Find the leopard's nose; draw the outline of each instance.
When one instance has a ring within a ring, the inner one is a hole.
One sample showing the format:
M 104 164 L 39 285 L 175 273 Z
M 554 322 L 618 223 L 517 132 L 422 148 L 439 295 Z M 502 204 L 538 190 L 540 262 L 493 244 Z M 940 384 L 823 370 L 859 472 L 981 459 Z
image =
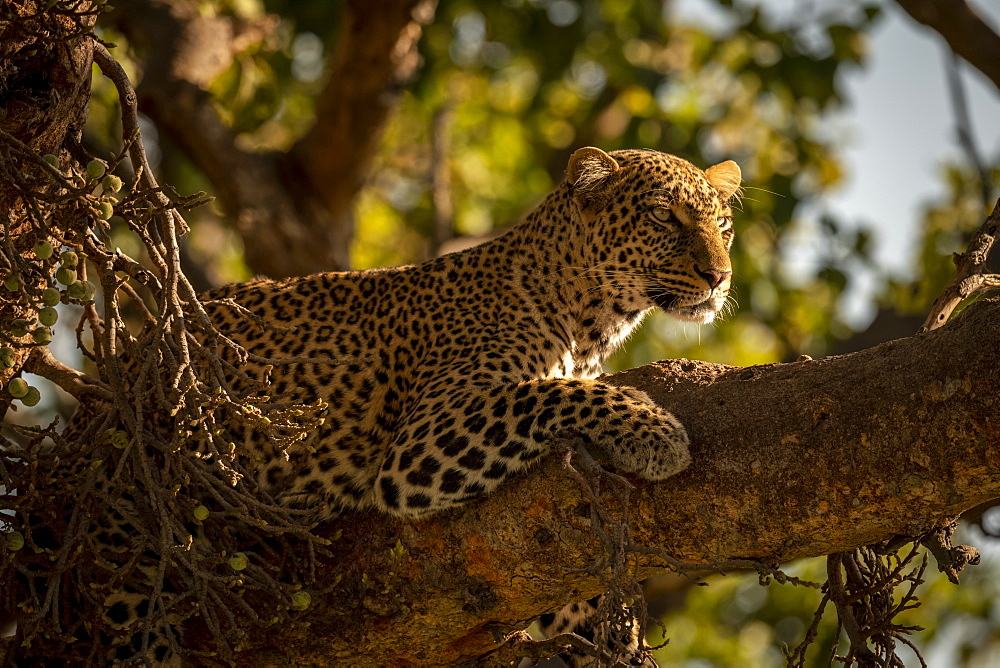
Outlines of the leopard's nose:
M 716 289 L 720 285 L 729 277 L 730 277 L 732 272 L 729 270 L 724 270 L 714 269 L 702 270 L 695 266 L 695 272 L 704 279 L 712 290 Z

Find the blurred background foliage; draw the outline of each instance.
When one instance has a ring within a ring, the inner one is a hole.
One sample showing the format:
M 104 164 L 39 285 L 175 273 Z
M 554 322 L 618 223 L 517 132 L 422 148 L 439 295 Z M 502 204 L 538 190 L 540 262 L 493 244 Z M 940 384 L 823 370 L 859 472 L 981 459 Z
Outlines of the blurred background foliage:
M 705 166 L 730 158 L 742 165 L 746 190 L 736 217 L 737 239 L 733 252 L 736 314 L 702 330 L 654 315 L 609 366 L 610 371 L 666 357 L 688 357 L 736 365 L 767 363 L 844 349 L 859 324 L 845 317 L 845 298 L 862 275 L 872 283 L 882 309 L 921 314 L 952 274 L 951 256 L 986 215 L 984 195 L 1000 181 L 996 155 L 986 171 L 956 163 L 941 171 L 948 197 L 926 204 L 919 247 L 911 277 L 891 276 L 873 262 L 872 232 L 824 213 L 822 198 L 843 179 L 845 169 L 836 136 L 824 122 L 846 104 L 843 79 L 867 64 L 870 32 L 885 10 L 876 2 L 809 2 L 780 22 L 752 1 L 715 0 L 712 27 L 675 20 L 671 4 L 642 0 L 441 0 L 419 43 L 422 64 L 389 119 L 363 187 L 353 205 L 354 238 L 350 254 L 354 269 L 415 262 L 497 233 L 519 218 L 562 178 L 567 157 L 578 146 L 657 148 Z M 319 0 L 205 0 L 196 5 L 201 15 L 251 20 L 266 14 L 277 18 L 274 31 L 243 44 L 205 89 L 242 150 L 285 152 L 310 128 L 342 17 L 342 3 Z M 810 622 L 818 592 L 787 586 L 758 587 L 755 577 L 735 575 L 713 580 L 710 587 L 684 589 L 665 619 L 671 643 L 658 653 L 663 665 L 767 666 L 781 664 L 780 643 L 795 645 Z M 966 573 L 966 584 L 957 589 L 933 573 L 923 595 L 927 604 L 906 619 L 927 628 L 916 641 L 948 665 L 998 665 L 1000 648 L 995 556 L 985 548 L 985 565 Z M 193 213 L 185 253 L 189 271 L 204 287 L 250 278 L 241 240 L 216 204 Z M 146 120 L 143 133 L 161 179 L 185 193 L 214 188 L 194 161 Z M 110 83 L 97 74 L 86 140 L 93 155 L 116 151 L 116 95 Z M 144 44 L 131 43 L 111 13 L 97 30 L 137 82 L 147 68 Z M 829 612 L 815 654 L 815 665 L 825 665 L 835 629 Z M 140 245 L 116 227 L 114 241 L 131 255 Z M 821 578 L 822 563 L 796 564 L 797 575 Z M 801 236 L 814 235 L 812 256 L 803 264 Z

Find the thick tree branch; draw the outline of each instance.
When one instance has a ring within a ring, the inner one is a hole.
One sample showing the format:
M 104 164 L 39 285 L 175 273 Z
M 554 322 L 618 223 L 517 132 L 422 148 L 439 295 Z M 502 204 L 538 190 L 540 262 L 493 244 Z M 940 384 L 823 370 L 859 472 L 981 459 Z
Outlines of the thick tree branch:
M 336 216 L 349 217 L 354 199 L 366 178 L 386 121 L 419 67 L 420 57 L 417 46 L 423 30 L 434 18 L 437 0 L 349 0 L 345 4 L 337 45 L 330 62 L 327 83 L 317 103 L 315 125 L 293 148 L 292 153 L 304 168 L 304 173 L 324 199 L 327 207 Z
M 198 3 L 187 0 L 136 0 L 122 5 L 116 15 L 118 28 L 145 51 L 143 78 L 138 90 L 143 112 L 206 174 L 225 209 L 228 220 L 244 240 L 246 262 L 254 272 L 277 278 L 348 268 L 348 247 L 353 232 L 352 203 L 365 178 L 384 125 L 403 87 L 419 63 L 416 46 L 423 26 L 433 18 L 436 2 L 429 0 L 386 0 L 376 3 L 347 2 L 328 83 L 318 103 L 315 124 L 290 153 L 257 153 L 240 148 L 233 132 L 224 124 L 206 88 L 248 42 L 258 42 L 277 28 L 276 17 L 265 15 L 251 21 L 201 14 Z
M 897 0 L 898 4 L 916 21 L 931 28 L 943 37 L 950 49 L 982 72 L 1000 91 L 1000 35 L 983 20 L 972 7 L 963 0 Z
M 119 29 L 144 50 L 146 67 L 138 91 L 142 111 L 153 120 L 161 134 L 170 139 L 204 172 L 225 210 L 226 218 L 244 241 L 246 262 L 253 271 L 274 277 L 346 268 L 348 230 L 336 229 L 321 208 L 308 208 L 309 193 L 295 193 L 283 177 L 290 170 L 282 168 L 283 155 L 254 153 L 240 148 L 232 131 L 223 122 L 206 88 L 242 47 L 246 32 L 254 42 L 275 28 L 275 17 L 263 16 L 253 25 L 240 24 L 228 17 L 202 16 L 196 3 L 183 0 L 138 0 L 122 5 L 117 14 Z
M 53 357 L 48 347 L 41 347 L 30 348 L 30 353 L 23 368 L 27 371 L 48 379 L 65 391 L 78 399 L 82 399 L 85 395 L 92 395 L 104 400 L 110 400 L 114 397 L 109 387 L 104 383 L 88 375 L 66 366 Z
M 691 434 L 694 463 L 687 472 L 660 484 L 635 481 L 630 510 L 634 540 L 695 564 L 733 557 L 756 558 L 775 562 L 854 549 L 899 534 L 912 535 L 946 524 L 966 509 L 1000 495 L 1000 420 L 997 416 L 1000 376 L 1000 301 L 990 300 L 970 306 L 956 321 L 940 329 L 850 355 L 820 360 L 740 368 L 683 360 L 666 361 L 607 377 L 609 382 L 640 387 L 682 419 Z M 324 529 L 340 549 L 323 567 L 320 584 L 330 588 L 303 617 L 310 625 L 290 625 L 252 643 L 236 660 L 241 665 L 343 663 L 369 665 L 456 665 L 497 649 L 497 640 L 528 623 L 535 615 L 599 591 L 597 579 L 569 569 L 588 565 L 597 544 L 580 490 L 553 455 L 529 475 L 505 485 L 499 493 L 458 512 L 410 523 L 377 515 L 346 516 Z M 649 557 L 643 573 L 653 573 L 656 558 Z

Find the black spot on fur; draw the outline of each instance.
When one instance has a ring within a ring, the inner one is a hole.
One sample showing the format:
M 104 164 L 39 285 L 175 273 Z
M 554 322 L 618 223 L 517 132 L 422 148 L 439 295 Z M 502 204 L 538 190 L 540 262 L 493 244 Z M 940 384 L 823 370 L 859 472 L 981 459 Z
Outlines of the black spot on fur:
M 431 498 L 425 494 L 419 493 L 407 495 L 406 503 L 408 507 L 415 508 L 426 508 L 430 506 L 431 502 Z
M 497 421 L 485 432 L 484 439 L 488 445 L 500 446 L 507 440 L 508 434 L 506 425 L 502 421 Z
M 116 624 L 123 624 L 131 618 L 129 606 L 123 601 L 117 601 L 105 610 L 105 614 L 110 621 Z
M 442 492 L 449 494 L 457 493 L 461 488 L 466 479 L 466 475 L 456 469 L 449 469 L 443 474 L 440 488 Z
M 383 500 L 388 508 L 399 508 L 399 488 L 397 484 L 389 478 L 383 477 L 380 482 Z
M 482 469 L 485 464 L 486 458 L 485 452 L 478 448 L 472 447 L 467 453 L 457 460 L 458 464 L 467 469 L 472 470 L 477 470 Z

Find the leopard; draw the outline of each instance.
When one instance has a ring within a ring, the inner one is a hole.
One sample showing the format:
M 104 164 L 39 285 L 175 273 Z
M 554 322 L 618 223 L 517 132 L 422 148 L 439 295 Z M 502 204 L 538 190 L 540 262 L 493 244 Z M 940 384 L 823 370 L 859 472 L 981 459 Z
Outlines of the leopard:
M 410 520 L 455 509 L 493 492 L 545 456 L 562 436 L 580 439 L 618 470 L 654 481 L 669 479 L 692 464 L 684 425 L 640 390 L 600 382 L 603 365 L 654 308 L 682 321 L 708 325 L 726 308 L 733 274 L 729 256 L 734 234 L 731 203 L 740 189 L 742 175 L 736 162 L 725 161 L 703 170 L 684 159 L 651 149 L 604 150 L 587 146 L 572 153 L 559 185 L 518 223 L 488 242 L 415 265 L 236 283 L 203 294 L 202 303 L 214 326 L 256 357 L 243 363 L 244 373 L 270 379 L 266 394 L 296 393 L 301 402 L 324 402 L 323 422 L 299 445 L 282 452 L 249 427 L 234 427 L 233 440 L 260 487 L 284 507 L 308 510 L 320 522 L 344 513 L 371 510 Z M 105 602 L 116 628 L 128 628 L 141 614 L 134 595 Z M 181 665 L 166 643 L 149 642 L 145 661 L 154 665 Z M 585 631 L 587 619 L 560 613 L 572 623 L 549 624 L 550 629 Z M 299 360 L 271 367 L 252 360 L 277 358 Z M 355 360 L 338 366 L 310 360 L 331 358 Z
M 492 242 L 415 266 L 234 285 L 211 296 L 233 300 L 265 319 L 296 327 L 294 331 L 267 338 L 261 329 L 239 341 L 265 357 L 378 354 L 378 364 L 328 372 L 304 364 L 289 369 L 273 388 L 279 393 L 296 386 L 336 407 L 313 440 L 315 451 L 297 450 L 287 459 L 275 458 L 259 467 L 258 482 L 291 507 L 317 509 L 326 517 L 350 509 L 371 508 L 408 519 L 445 511 L 487 494 L 543 456 L 556 438 L 572 433 L 603 452 L 615 468 L 651 480 L 663 480 L 689 467 L 688 438 L 682 424 L 638 390 L 608 386 L 596 380 L 605 362 L 652 309 L 657 307 L 679 320 L 709 324 L 726 304 L 732 275 L 729 253 L 733 240 L 731 201 L 742 181 L 739 168 L 732 160 L 701 170 L 681 158 L 650 150 L 603 151 L 589 146 L 571 154 L 564 182 L 518 225 Z M 544 634 L 573 630 L 586 637 L 596 601 L 570 605 L 555 615 L 562 623 L 541 626 Z
M 596 380 L 605 361 L 655 306 L 678 319 L 703 324 L 711 322 L 727 301 L 732 272 L 728 253 L 733 239 L 731 201 L 742 176 L 732 160 L 701 171 L 681 158 L 650 150 L 605 151 L 589 146 L 571 154 L 564 182 L 522 221 L 494 240 L 417 265 L 233 284 L 206 295 L 214 324 L 261 358 L 377 356 L 376 362 L 333 368 L 307 363 L 284 365 L 269 388 L 279 395 L 297 387 L 304 401 L 323 399 L 330 407 L 324 423 L 303 447 L 282 458 L 256 443 L 250 432 L 237 447 L 258 454 L 257 483 L 288 507 L 313 509 L 323 519 L 347 510 L 370 509 L 411 519 L 450 509 L 489 493 L 544 455 L 559 436 L 572 432 L 604 453 L 615 468 L 651 480 L 664 480 L 689 466 L 688 438 L 682 424 L 637 389 L 614 387 Z M 247 324 L 224 303 L 232 300 L 267 322 L 281 323 L 280 332 Z

